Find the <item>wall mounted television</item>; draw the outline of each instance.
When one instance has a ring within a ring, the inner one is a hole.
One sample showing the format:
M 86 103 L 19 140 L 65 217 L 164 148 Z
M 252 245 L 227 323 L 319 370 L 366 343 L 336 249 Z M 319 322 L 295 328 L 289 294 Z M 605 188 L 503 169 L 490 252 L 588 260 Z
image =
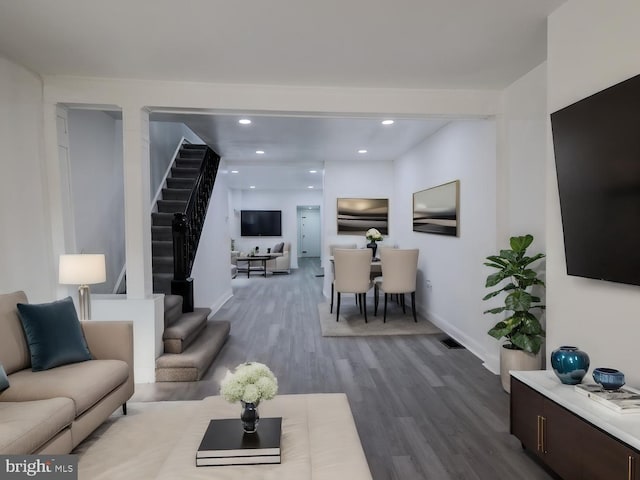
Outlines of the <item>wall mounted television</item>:
M 388 216 L 389 208 L 388 199 L 382 198 L 373 199 L 369 198 L 337 198 L 337 233 L 351 235 L 365 235 L 366 231 L 371 228 L 375 228 L 383 235 L 388 235 Z
M 570 105 L 551 114 L 551 119 L 567 269 L 568 275 L 590 278 L 640 286 L 640 74 Z
M 282 236 L 281 219 L 281 210 L 241 210 L 241 236 L 245 237 L 268 236 Z

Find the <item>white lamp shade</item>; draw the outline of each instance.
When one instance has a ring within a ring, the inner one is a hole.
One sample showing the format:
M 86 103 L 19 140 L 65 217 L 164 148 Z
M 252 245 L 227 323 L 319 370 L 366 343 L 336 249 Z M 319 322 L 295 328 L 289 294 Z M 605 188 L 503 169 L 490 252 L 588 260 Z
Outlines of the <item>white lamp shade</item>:
M 60 255 L 59 264 L 59 284 L 85 285 L 101 283 L 106 281 L 105 254 L 67 254 Z

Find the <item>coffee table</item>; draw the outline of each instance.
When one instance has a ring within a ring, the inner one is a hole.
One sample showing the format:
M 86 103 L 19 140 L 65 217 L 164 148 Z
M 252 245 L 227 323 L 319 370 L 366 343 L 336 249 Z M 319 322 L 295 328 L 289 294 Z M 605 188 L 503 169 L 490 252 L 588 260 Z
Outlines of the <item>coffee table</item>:
M 156 480 L 194 479 L 241 480 L 275 479 L 282 480 L 333 480 L 343 478 L 351 480 L 372 480 L 371 474 L 358 435 L 346 395 L 340 394 L 281 395 L 260 404 L 259 409 L 261 417 L 282 417 L 281 464 L 271 465 L 224 466 L 195 467 L 195 454 L 211 418 L 237 418 L 241 412 L 238 404 L 229 404 L 220 396 L 206 398 L 196 407 L 196 411 L 184 424 L 184 428 L 175 433 L 179 438 L 160 469 Z
M 262 262 L 262 267 L 261 271 L 262 271 L 266 279 L 267 274 L 266 264 L 267 260 L 274 258 L 274 256 L 270 254 L 266 255 L 242 256 L 237 257 L 236 263 L 242 261 L 247 262 L 247 278 L 251 277 L 250 276 L 251 270 L 251 263 L 256 262 Z

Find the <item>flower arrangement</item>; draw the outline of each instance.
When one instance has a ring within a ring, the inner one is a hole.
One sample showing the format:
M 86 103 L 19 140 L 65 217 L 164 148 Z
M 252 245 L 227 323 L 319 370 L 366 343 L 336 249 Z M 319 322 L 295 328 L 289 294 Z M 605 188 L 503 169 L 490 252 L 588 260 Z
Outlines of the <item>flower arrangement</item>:
M 228 373 L 221 383 L 221 395 L 229 402 L 234 403 L 239 401 L 258 404 L 262 400 L 268 400 L 274 398 L 278 390 L 278 383 L 276 377 L 266 365 L 256 362 L 247 362 L 237 366 L 234 371 Z
M 378 230 L 374 228 L 370 228 L 366 233 L 365 236 L 367 240 L 375 242 L 376 241 L 380 241 L 384 240 L 382 235 Z

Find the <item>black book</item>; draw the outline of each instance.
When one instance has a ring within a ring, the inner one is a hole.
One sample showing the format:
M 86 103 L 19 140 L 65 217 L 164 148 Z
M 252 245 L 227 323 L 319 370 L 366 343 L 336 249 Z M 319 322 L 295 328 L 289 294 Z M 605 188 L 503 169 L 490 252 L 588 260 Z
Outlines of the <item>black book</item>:
M 249 435 L 243 431 L 241 421 L 237 419 L 217 419 L 211 420 L 198 449 L 196 456 L 197 459 L 207 458 L 252 457 L 278 456 L 277 461 L 269 462 L 260 461 L 252 463 L 279 463 L 282 417 L 274 418 L 260 418 L 258 432 Z M 241 463 L 251 463 L 253 462 L 241 461 Z

